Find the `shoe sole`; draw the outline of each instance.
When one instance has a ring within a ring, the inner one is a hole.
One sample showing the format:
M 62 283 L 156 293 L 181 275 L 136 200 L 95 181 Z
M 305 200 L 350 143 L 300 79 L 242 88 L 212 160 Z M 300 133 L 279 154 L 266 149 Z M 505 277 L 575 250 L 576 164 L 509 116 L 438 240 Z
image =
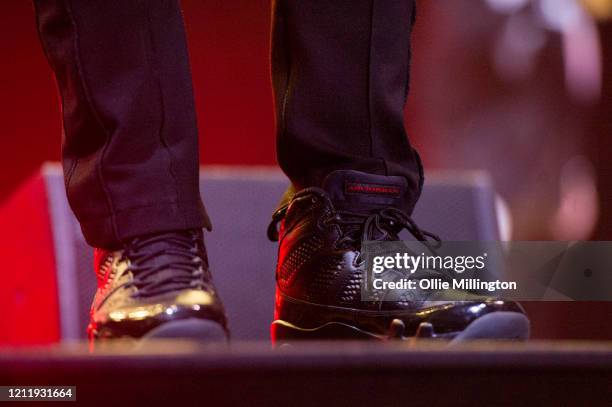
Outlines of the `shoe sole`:
M 160 339 L 175 339 L 190 340 L 202 342 L 222 342 L 230 340 L 228 334 L 224 328 L 218 323 L 213 321 L 195 318 L 187 318 L 180 320 L 166 322 L 155 328 L 150 331 L 141 338 L 141 341 Z
M 451 341 L 452 344 L 475 340 L 527 340 L 530 335 L 530 323 L 527 317 L 523 314 L 515 312 L 508 312 L 500 311 L 487 314 L 475 320 L 470 324 Z
M 336 339 L 340 340 L 363 339 L 381 340 L 396 339 L 422 338 L 452 340 L 487 339 L 526 339 L 529 335 L 529 322 L 520 304 L 494 300 L 433 304 L 429 307 L 417 310 L 362 310 L 337 306 L 317 304 L 292 298 L 277 290 L 276 295 L 276 316 L 271 328 L 272 341 L 315 340 Z
M 528 318 L 523 314 L 518 312 L 498 311 L 483 316 L 473 321 L 462 331 L 445 333 L 437 335 L 433 334 L 435 327 L 430 324 L 424 323 L 420 325 L 430 331 L 430 335 L 421 335 L 418 330 L 416 336 L 401 339 L 417 339 L 415 338 L 446 340 L 451 344 L 455 344 L 473 340 L 528 340 L 530 333 L 530 324 Z M 303 340 L 383 340 L 394 339 L 387 336 L 381 335 L 366 331 L 356 326 L 340 322 L 329 322 L 314 328 L 301 328 L 286 321 L 276 320 L 271 324 L 271 335 L 276 345 L 281 345 L 288 342 Z

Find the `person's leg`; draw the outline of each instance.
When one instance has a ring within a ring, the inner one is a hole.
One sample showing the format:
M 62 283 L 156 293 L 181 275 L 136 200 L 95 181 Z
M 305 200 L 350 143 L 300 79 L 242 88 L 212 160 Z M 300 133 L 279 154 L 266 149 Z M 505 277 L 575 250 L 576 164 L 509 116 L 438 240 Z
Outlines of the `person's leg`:
M 62 153 L 68 199 L 89 244 L 96 247 L 95 266 L 98 282 L 98 289 L 93 302 L 89 329 L 90 338 L 141 337 L 194 337 L 202 339 L 225 339 L 227 332 L 224 310 L 212 284 L 201 228 L 211 226 L 200 198 L 199 179 L 198 138 L 188 54 L 179 0 L 34 0 L 40 37 L 57 81 L 62 101 L 64 136 Z
M 405 178 L 410 192 L 410 211 L 418 198 L 423 178 L 420 161 L 417 153 L 410 145 L 405 132 L 403 111 L 408 91 L 409 77 L 411 32 L 415 15 L 415 0 L 340 0 L 336 1 L 314 0 L 303 1 L 277 0 L 274 4 L 272 66 L 277 122 L 277 152 L 279 163 L 297 189 L 312 186 L 321 186 L 325 177 L 334 170 L 357 170 L 380 175 L 397 175 Z
M 361 252 L 363 240 L 398 240 L 400 231 L 406 229 L 418 240 L 423 241 L 436 236 L 420 229 L 410 217 L 422 189 L 423 175 L 419 157 L 408 141 L 404 126 L 403 111 L 408 91 L 410 58 L 410 36 L 415 15 L 415 0 L 277 0 L 274 6 L 274 19 L 272 60 L 278 132 L 278 160 L 294 186 L 285 197 L 288 203 L 277 210 L 268 231 L 270 239 L 280 241 L 278 265 L 276 270 L 277 290 L 272 336 L 276 340 L 333 338 L 338 339 L 355 338 L 378 339 L 394 336 L 432 335 L 461 336 L 468 325 L 488 313 L 506 311 L 480 321 L 487 324 L 500 322 L 506 328 L 487 330 L 505 339 L 524 338 L 528 335 L 528 322 L 517 303 L 489 299 L 464 292 L 450 293 L 443 298 L 460 298 L 464 301 L 431 302 L 432 293 L 418 290 L 380 290 L 376 301 L 362 301 L 362 292 L 366 271 Z M 392 269 L 387 278 L 417 278 Z M 483 332 L 479 323 L 476 331 Z
M 55 0 L 35 0 L 40 37 L 57 81 L 61 96 L 64 128 L 63 161 L 68 197 L 88 242 L 94 247 L 115 248 L 135 236 L 174 230 L 209 227 L 209 222 L 200 198 L 198 179 L 198 141 L 190 69 L 181 12 L 178 0 L 129 0 L 113 1 Z

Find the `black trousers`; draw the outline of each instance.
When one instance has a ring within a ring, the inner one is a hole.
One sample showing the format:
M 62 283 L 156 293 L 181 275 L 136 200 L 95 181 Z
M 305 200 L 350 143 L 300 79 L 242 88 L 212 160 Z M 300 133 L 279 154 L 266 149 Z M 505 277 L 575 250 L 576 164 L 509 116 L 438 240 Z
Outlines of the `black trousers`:
M 198 183 L 198 136 L 188 55 L 179 0 L 34 0 L 40 37 L 61 93 L 64 129 L 62 156 L 68 198 L 88 242 L 93 246 L 112 248 L 135 236 L 178 229 L 210 227 L 210 222 L 200 198 Z M 339 169 L 350 169 L 385 175 L 400 175 L 407 178 L 413 195 L 410 211 L 418 198 L 423 178 L 419 157 L 410 145 L 404 127 L 403 112 L 409 85 L 410 35 L 414 19 L 414 0 L 277 0 L 273 5 L 272 66 L 277 122 L 277 154 L 280 166 L 297 189 L 320 185 L 327 173 Z

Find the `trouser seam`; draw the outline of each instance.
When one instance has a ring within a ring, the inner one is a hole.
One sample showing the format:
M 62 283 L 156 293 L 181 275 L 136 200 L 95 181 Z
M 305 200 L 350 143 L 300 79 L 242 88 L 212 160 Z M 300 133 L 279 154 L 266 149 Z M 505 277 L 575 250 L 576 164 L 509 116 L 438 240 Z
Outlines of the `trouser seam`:
M 373 52 L 374 42 L 373 38 L 374 34 L 374 14 L 375 0 L 371 0 L 370 5 L 369 45 L 368 60 L 368 75 L 367 73 L 368 83 L 367 87 L 368 93 L 367 97 L 368 103 L 368 113 L 369 125 L 368 129 L 369 143 L 369 156 L 372 158 L 376 158 L 380 160 L 382 169 L 385 175 L 389 175 L 389 168 L 386 159 L 379 157 L 380 158 L 375 157 L 374 146 L 374 135 L 375 131 L 374 126 L 374 117 L 372 84 L 373 80 L 372 79 L 373 71 L 372 67 L 373 61 Z
M 88 85 L 83 70 L 79 44 L 79 29 L 75 18 L 72 11 L 72 4 L 71 0 L 66 0 L 67 11 L 74 30 L 74 47 L 76 66 L 85 97 L 95 119 L 103 130 L 106 136 L 106 139 L 100 155 L 96 161 L 96 174 L 101 185 L 105 198 L 107 207 L 111 221 L 113 234 L 115 239 L 119 241 L 119 235 L 112 200 L 108 189 L 105 183 L 102 168 L 102 164 L 110 143 L 111 137 L 110 133 L 104 124 L 91 97 Z
M 369 43 L 368 45 L 369 49 L 368 55 L 367 76 L 367 106 L 369 123 L 368 124 L 369 149 L 369 153 L 370 157 L 374 156 L 373 126 L 373 122 L 372 95 L 372 58 L 373 36 L 374 10 L 374 0 L 370 0 L 370 6 Z
M 285 88 L 283 94 L 280 122 L 280 130 L 278 136 L 280 141 L 281 139 L 286 141 L 287 125 L 287 107 L 289 96 L 293 69 L 292 68 L 292 59 L 290 54 L 291 50 L 291 46 L 287 46 L 289 40 L 286 27 L 286 16 L 280 8 L 283 7 L 283 2 L 278 5 L 280 13 L 279 14 L 282 19 L 282 31 L 284 51 L 286 62 L 285 60 L 286 73 Z
M 34 1 L 33 4 L 36 11 L 35 13 L 37 33 L 40 40 L 41 47 L 47 61 L 54 72 L 57 72 L 57 68 L 54 62 L 49 53 L 46 42 L 45 43 L 41 29 L 40 12 L 38 2 Z M 68 186 L 69 185 L 75 170 L 78 164 L 79 160 L 77 157 L 72 162 L 69 169 L 66 171 L 66 175 L 64 181 L 64 185 L 67 192 Z M 62 107 L 63 109 L 63 104 L 64 98 L 61 86 L 58 86 L 58 90 L 61 96 Z M 63 129 L 64 135 L 65 138 L 65 129 Z
M 177 185 L 178 185 L 178 180 L 174 168 L 174 162 L 175 160 L 171 152 L 165 137 L 166 117 L 166 107 L 164 101 L 164 94 L 160 79 L 159 67 L 157 66 L 157 62 L 154 56 L 156 54 L 154 38 L 151 29 L 151 22 L 150 9 L 148 6 L 146 15 L 147 25 L 147 32 L 149 39 L 151 51 L 154 55 L 146 54 L 149 56 L 148 61 L 153 68 L 153 71 L 156 76 L 156 82 L 160 96 L 161 114 L 161 122 L 159 130 L 159 139 L 161 144 L 169 159 L 168 172 L 173 181 L 176 200 L 176 204 L 180 209 L 182 208 L 180 196 Z M 187 221 L 182 210 L 178 211 L 182 214 L 183 222 L 186 226 Z

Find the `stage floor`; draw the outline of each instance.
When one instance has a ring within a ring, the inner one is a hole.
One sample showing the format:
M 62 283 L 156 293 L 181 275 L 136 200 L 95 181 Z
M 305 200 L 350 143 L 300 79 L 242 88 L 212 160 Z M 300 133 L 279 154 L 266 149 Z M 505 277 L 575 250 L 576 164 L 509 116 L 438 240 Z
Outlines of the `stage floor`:
M 102 403 L 149 402 L 167 405 L 181 401 L 201 401 L 200 405 L 243 405 L 253 403 L 265 405 L 385 405 L 523 405 L 527 402 L 539 405 L 612 405 L 612 342 L 531 342 L 522 343 L 498 343 L 476 342 L 449 347 L 439 343 L 361 343 L 303 343 L 275 349 L 268 343 L 234 343 L 228 346 L 205 346 L 187 342 L 154 342 L 138 348 L 130 345 L 106 346 L 91 353 L 86 344 L 0 350 L 0 385 L 77 385 L 77 400 Z

